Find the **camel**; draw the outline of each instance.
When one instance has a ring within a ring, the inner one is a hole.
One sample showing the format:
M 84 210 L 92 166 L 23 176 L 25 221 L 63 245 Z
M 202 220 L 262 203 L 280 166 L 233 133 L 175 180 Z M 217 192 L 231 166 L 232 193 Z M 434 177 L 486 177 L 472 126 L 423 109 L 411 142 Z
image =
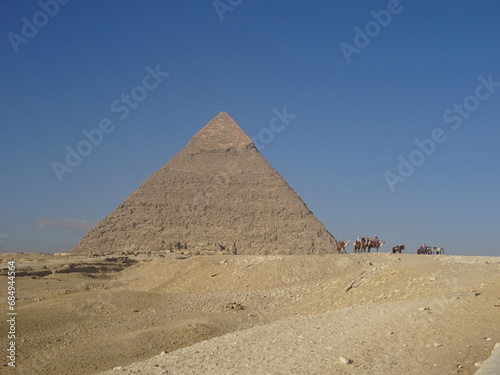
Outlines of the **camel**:
M 367 243 L 368 245 L 368 240 L 362 241 L 364 240 L 358 241 L 357 239 L 353 245 L 354 254 L 355 253 L 361 253 L 366 251 Z
M 368 242 L 367 246 L 367 250 L 369 253 L 371 249 L 374 248 L 378 251 L 378 249 L 384 245 L 386 241 L 387 240 L 382 240 L 384 241 L 380 242 L 377 240 L 370 240 L 366 241 Z
M 401 255 L 401 252 L 405 249 L 405 245 L 401 245 L 399 246 L 395 246 L 392 248 L 392 252 L 394 253 L 399 252 Z
M 349 240 L 346 242 L 341 241 L 337 242 L 337 251 L 340 253 L 345 254 L 346 252 L 346 250 L 345 250 L 350 242 L 352 241 L 350 240 Z
M 353 253 L 357 253 L 360 249 L 361 243 L 360 245 L 360 241 L 355 241 L 353 244 Z
M 356 253 L 360 253 L 362 248 L 362 242 L 360 241 L 355 241 L 355 243 L 353 245 L 353 252 Z

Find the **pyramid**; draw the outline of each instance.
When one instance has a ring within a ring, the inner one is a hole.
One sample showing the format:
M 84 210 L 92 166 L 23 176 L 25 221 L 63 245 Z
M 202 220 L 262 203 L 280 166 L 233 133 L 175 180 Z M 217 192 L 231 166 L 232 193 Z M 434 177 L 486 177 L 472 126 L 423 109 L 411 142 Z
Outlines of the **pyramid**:
M 226 112 L 222 112 L 194 135 L 185 147 L 161 168 L 155 172 L 115 210 L 103 219 L 70 251 L 74 254 L 106 254 L 128 252 L 173 252 L 180 251 L 189 253 L 226 252 L 234 254 L 320 254 L 337 252 L 336 240 L 306 206 L 300 198 L 260 154 L 251 140 Z

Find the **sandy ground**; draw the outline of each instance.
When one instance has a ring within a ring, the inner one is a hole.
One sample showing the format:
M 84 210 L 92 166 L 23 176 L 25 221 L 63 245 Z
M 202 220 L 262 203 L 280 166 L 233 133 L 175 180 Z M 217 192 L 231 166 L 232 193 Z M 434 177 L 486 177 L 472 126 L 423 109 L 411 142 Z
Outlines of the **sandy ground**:
M 487 359 L 496 342 L 500 342 L 500 257 L 439 256 L 379 253 L 317 256 L 213 256 L 122 259 L 66 259 L 31 254 L 15 255 L 2 254 L 2 268 L 6 268 L 6 260 L 15 257 L 17 261 L 17 360 L 15 369 L 7 366 L 3 359 L 1 374 L 94 374 L 106 371 L 110 374 L 443 374 L 475 374 L 477 362 Z M 5 302 L 7 291 L 6 276 L 1 278 L 0 295 Z M 7 337 L 7 326 L 2 324 L 0 337 Z M 2 352 L 6 349 L 6 339 L 1 341 Z M 5 316 L 7 306 L 4 302 L 1 309 Z

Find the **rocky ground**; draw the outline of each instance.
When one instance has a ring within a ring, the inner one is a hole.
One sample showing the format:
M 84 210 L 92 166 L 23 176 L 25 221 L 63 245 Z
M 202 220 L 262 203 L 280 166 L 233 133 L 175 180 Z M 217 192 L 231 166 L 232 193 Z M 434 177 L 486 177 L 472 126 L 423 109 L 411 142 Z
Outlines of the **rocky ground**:
M 500 341 L 500 257 L 437 256 L 380 253 L 318 256 L 210 256 L 182 257 L 175 254 L 164 258 L 68 258 L 29 254 L 1 254 L 4 275 L 7 259 L 17 260 L 17 366 L 15 370 L 2 363 L 2 374 L 94 374 L 109 370 L 106 374 L 421 374 L 474 374 L 479 363 L 488 357 L 495 343 Z M 4 302 L 7 294 L 6 278 L 2 277 L 0 296 Z M 1 325 L 0 337 L 7 337 L 6 325 Z M 3 351 L 7 339 L 1 341 Z

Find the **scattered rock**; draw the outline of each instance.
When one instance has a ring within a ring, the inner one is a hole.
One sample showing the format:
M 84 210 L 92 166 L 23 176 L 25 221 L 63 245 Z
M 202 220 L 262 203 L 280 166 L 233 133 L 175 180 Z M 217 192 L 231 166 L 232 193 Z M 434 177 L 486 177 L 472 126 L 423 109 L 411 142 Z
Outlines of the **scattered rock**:
M 354 285 L 355 281 L 353 281 L 350 285 L 346 287 L 345 292 L 348 292 Z
M 357 279 L 353 281 L 345 288 L 345 292 L 347 292 L 353 288 L 353 287 L 357 287 L 359 285 L 354 285 L 363 278 L 362 276 Z
M 440 347 L 444 344 L 438 343 L 434 343 L 434 345 L 433 343 L 434 347 Z
M 420 310 L 418 311 L 428 311 L 432 309 L 429 307 L 422 307 L 418 309 Z
M 476 362 L 474 365 L 474 366 L 479 368 L 480 367 L 481 367 L 483 362 Z
M 353 360 L 348 358 L 346 358 L 342 356 L 341 355 L 339 359 L 341 363 L 346 364 L 352 364 L 353 362 Z
M 226 305 L 225 308 L 230 309 L 236 311 L 241 310 L 245 310 L 245 306 L 239 303 L 234 303 L 234 302 Z

